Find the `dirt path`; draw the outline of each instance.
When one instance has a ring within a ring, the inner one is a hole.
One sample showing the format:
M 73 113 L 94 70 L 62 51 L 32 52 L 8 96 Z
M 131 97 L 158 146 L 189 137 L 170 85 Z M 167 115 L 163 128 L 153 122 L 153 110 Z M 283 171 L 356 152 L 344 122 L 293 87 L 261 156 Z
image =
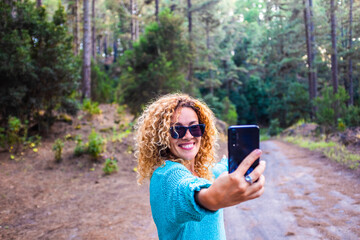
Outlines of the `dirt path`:
M 136 173 L 132 170 L 135 165 L 133 155 L 126 153 L 128 146 L 125 140 L 121 143 L 115 143 L 108 149 L 113 149 L 119 162 L 119 172 L 109 176 L 103 176 L 101 164 L 91 164 L 87 158 L 75 158 L 72 154 L 74 145 L 69 142 L 65 147 L 66 151 L 62 164 L 55 164 L 51 147 L 53 140 L 43 143 L 37 154 L 30 152 L 26 159 L 18 162 L 10 160 L 8 154 L 0 152 L 0 239 L 77 239 L 113 239 L 130 240 L 157 239 L 156 227 L 152 220 L 149 199 L 148 183 L 138 188 L 136 181 Z M 266 176 L 267 180 L 266 191 L 262 198 L 230 208 L 225 209 L 225 221 L 228 239 L 286 239 L 360 239 L 360 177 L 359 171 L 352 172 L 342 168 L 317 154 L 277 141 L 266 141 L 262 146 L 267 164 Z M 74 126 L 65 126 L 57 131 L 64 133 L 70 131 Z M 82 131 L 90 131 L 84 124 Z M 342 182 L 338 181 L 341 176 Z
M 263 159 L 267 160 L 266 179 L 266 191 L 261 198 L 225 209 L 225 222 L 228 240 L 248 239 L 360 239 L 360 179 L 359 171 L 350 171 L 324 158 L 321 154 L 312 152 L 278 141 L 267 141 L 262 143 Z

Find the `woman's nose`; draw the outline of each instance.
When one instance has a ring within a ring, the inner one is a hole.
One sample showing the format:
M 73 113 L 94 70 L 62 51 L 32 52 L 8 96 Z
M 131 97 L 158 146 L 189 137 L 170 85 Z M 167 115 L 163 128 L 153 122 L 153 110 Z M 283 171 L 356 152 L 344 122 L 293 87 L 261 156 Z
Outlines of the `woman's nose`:
M 193 137 L 192 134 L 191 134 L 189 129 L 186 129 L 186 132 L 184 137 L 183 138 L 189 139 Z

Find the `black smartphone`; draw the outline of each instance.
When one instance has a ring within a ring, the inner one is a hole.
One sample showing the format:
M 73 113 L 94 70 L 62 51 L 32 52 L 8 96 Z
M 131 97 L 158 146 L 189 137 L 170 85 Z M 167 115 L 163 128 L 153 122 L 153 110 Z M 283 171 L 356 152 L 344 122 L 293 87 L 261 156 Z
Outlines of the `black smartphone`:
M 255 149 L 259 149 L 260 136 L 259 131 L 259 127 L 256 125 L 233 125 L 228 128 L 228 159 L 229 173 L 234 172 L 240 164 L 246 157 L 248 155 Z M 259 163 L 260 159 L 257 159 L 247 171 L 245 174 L 245 176 L 252 172 L 256 167 Z

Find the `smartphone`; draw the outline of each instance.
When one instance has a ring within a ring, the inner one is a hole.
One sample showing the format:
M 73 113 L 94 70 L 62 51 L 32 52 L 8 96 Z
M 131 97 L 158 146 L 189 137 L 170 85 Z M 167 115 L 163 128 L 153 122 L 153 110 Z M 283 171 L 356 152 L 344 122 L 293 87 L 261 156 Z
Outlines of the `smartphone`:
M 228 159 L 229 173 L 234 172 L 243 160 L 255 149 L 259 149 L 260 136 L 259 131 L 259 127 L 256 125 L 233 125 L 228 128 Z M 247 171 L 245 174 L 245 176 L 252 172 L 256 167 L 259 163 L 260 159 L 257 159 Z

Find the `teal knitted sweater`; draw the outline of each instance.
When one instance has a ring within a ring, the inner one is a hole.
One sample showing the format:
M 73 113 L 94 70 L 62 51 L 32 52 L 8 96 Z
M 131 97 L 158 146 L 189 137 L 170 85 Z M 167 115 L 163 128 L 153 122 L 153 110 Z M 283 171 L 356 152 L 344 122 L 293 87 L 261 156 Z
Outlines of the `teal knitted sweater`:
M 189 170 L 182 164 L 170 161 L 166 161 L 165 165 L 161 166 L 154 171 L 150 183 L 150 201 L 153 218 L 158 230 L 158 235 L 160 240 L 170 239 L 203 240 L 215 239 L 217 240 L 226 239 L 224 225 L 223 214 L 223 210 L 214 211 L 210 211 L 201 207 L 195 202 L 194 195 L 195 191 L 200 191 L 201 188 L 208 188 L 211 184 L 208 180 L 193 176 Z M 227 159 L 223 158 L 212 170 L 216 178 L 223 172 L 227 170 Z

